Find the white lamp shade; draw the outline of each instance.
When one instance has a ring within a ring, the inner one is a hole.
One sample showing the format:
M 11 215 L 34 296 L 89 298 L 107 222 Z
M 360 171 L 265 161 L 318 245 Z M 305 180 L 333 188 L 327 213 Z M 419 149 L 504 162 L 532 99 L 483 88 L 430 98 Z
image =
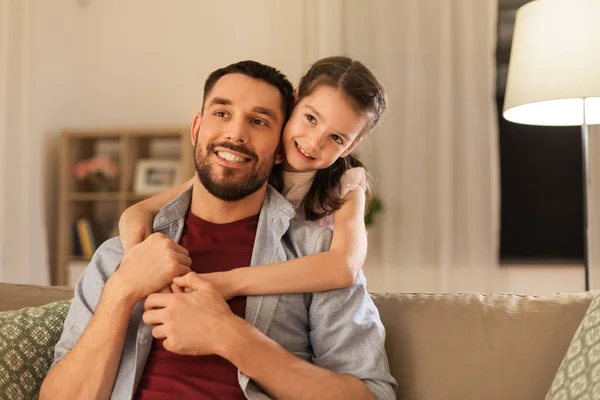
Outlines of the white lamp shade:
M 588 124 L 600 124 L 600 0 L 537 0 L 523 6 L 517 11 L 506 89 L 503 115 L 507 120 L 522 124 L 554 126 L 583 125 L 584 121 Z

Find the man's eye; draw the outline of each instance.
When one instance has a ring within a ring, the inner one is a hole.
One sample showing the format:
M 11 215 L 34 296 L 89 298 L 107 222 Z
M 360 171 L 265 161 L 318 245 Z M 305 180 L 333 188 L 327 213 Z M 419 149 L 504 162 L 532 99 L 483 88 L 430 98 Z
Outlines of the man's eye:
M 216 116 L 221 117 L 222 117 L 222 118 L 226 116 L 226 113 L 224 112 L 219 111 L 215 113 Z
M 306 118 L 309 122 L 314 123 L 316 122 L 316 118 L 313 116 L 309 114 L 306 114 Z
M 335 134 L 332 134 L 331 137 L 335 142 L 339 144 L 343 144 L 343 139 L 339 136 Z
M 253 124 L 258 125 L 265 125 L 267 124 L 263 121 L 259 119 L 253 119 L 252 122 Z

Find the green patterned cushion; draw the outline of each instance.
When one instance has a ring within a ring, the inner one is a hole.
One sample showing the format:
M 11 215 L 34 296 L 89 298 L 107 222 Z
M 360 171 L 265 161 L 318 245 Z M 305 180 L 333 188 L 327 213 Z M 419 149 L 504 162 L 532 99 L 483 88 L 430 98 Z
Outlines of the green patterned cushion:
M 560 366 L 545 400 L 591 400 L 600 398 L 600 295 L 594 298 L 577 330 L 566 354 Z
M 54 349 L 62 331 L 64 321 L 70 305 L 70 300 L 51 303 L 40 307 L 30 307 L 15 311 L 0 312 L 0 399 L 20 400 L 25 399 L 37 399 L 41 383 L 44 378 L 53 359 Z

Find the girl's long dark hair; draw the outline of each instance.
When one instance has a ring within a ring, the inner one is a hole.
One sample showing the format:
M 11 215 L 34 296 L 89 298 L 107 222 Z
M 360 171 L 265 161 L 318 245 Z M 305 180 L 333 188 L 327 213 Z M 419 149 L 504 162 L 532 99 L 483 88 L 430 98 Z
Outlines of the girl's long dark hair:
M 368 68 L 363 64 L 350 58 L 341 56 L 323 58 L 313 64 L 309 70 L 301 79 L 298 89 L 297 102 L 310 95 L 317 88 L 324 85 L 340 90 L 352 106 L 355 112 L 365 114 L 369 119 L 359 137 L 369 132 L 375 127 L 386 107 L 386 97 L 382 86 Z M 317 171 L 311 186 L 303 202 L 306 220 L 317 220 L 338 210 L 343 203 L 340 193 L 341 178 L 348 169 L 365 166 L 355 157 L 350 154 L 337 159 L 331 166 Z M 275 166 L 271 175 L 270 182 L 277 190 L 282 191 L 283 187 L 282 171 L 281 164 Z M 370 208 L 373 198 L 372 179 L 365 168 L 367 177 L 365 215 Z
M 339 195 L 341 179 L 345 172 L 349 169 L 356 167 L 365 167 L 355 156 L 349 155 L 342 158 L 338 158 L 330 167 L 323 169 L 317 171 L 312 184 L 304 200 L 305 219 L 310 220 L 318 220 L 332 213 L 337 210 L 342 206 L 343 200 Z M 367 176 L 367 184 L 365 192 L 366 197 L 365 206 L 365 215 L 370 208 L 373 197 L 373 192 L 371 184 L 371 180 L 367 170 L 365 169 Z

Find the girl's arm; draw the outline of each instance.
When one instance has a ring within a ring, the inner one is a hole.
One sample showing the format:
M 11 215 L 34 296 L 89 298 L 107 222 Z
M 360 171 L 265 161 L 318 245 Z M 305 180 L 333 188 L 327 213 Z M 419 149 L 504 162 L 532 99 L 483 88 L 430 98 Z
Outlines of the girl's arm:
M 126 209 L 121 216 L 119 220 L 119 233 L 122 244 L 125 251 L 135 244 L 140 242 L 150 235 L 153 231 L 152 226 L 154 218 L 161 208 L 191 185 L 194 178 L 190 180 L 135 204 Z
M 258 267 L 244 267 L 225 272 L 203 274 L 199 276 L 213 282 L 227 299 L 240 295 L 256 295 L 313 292 L 337 289 L 352 285 L 362 266 L 366 257 L 367 245 L 367 234 L 364 222 L 365 192 L 359 188 L 348 193 L 344 198 L 344 203 L 341 208 L 334 213 L 334 226 L 332 242 L 329 251 L 306 256 L 291 260 Z

